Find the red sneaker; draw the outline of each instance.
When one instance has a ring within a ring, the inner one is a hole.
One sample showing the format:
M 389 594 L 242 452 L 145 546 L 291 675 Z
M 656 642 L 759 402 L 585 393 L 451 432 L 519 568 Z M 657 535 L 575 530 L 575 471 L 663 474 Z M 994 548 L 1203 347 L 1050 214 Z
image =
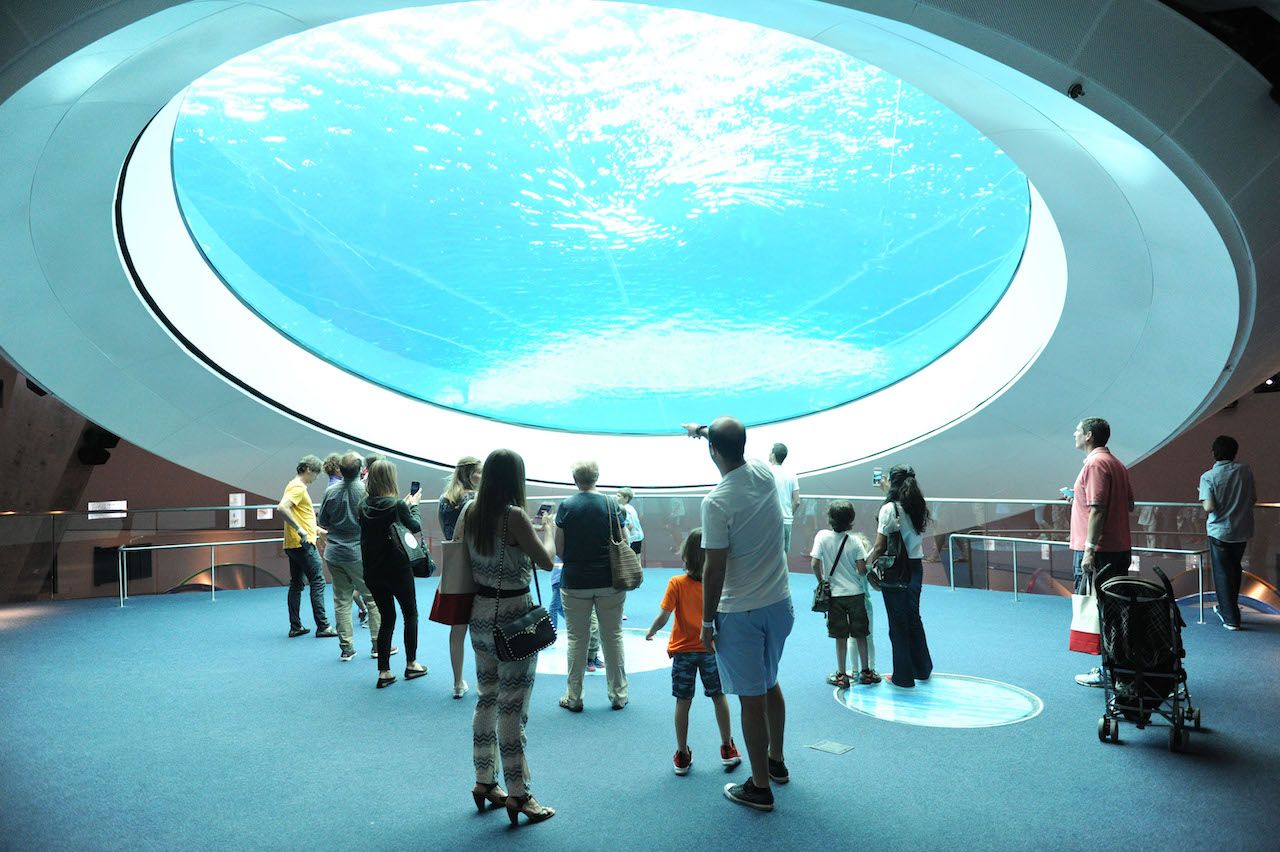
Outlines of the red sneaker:
M 674 771 L 676 775 L 683 776 L 689 773 L 692 763 L 692 755 L 691 750 L 682 752 L 678 750 L 674 755 L 673 759 Z
M 729 744 L 721 746 L 720 750 L 722 763 L 725 767 L 730 768 L 738 766 L 741 762 L 741 758 L 740 753 L 731 739 Z

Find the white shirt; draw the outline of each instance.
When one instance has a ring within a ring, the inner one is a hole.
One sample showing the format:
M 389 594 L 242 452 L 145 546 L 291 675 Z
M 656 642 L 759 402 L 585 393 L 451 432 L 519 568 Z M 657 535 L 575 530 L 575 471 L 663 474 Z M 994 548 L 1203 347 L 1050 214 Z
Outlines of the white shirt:
M 632 504 L 627 504 L 622 507 L 626 514 L 628 538 L 628 543 L 644 540 L 644 535 L 637 511 Z
M 704 549 L 729 549 L 723 589 L 718 607 L 719 612 L 739 612 L 760 609 L 790 598 L 786 559 L 783 550 L 782 516 L 773 475 L 768 465 L 758 461 L 749 461 L 727 474 L 703 499 L 701 507 Z
M 829 529 L 819 531 L 815 537 L 810 555 L 821 562 L 823 578 L 831 583 L 831 596 L 849 596 L 867 593 L 865 577 L 856 571 L 856 562 L 866 559 L 867 554 L 859 538 L 849 533 L 837 533 Z M 833 571 L 831 567 L 836 558 L 837 552 L 841 555 Z M 839 551 L 843 540 L 845 542 L 843 552 Z
M 909 517 L 899 504 L 885 503 L 880 510 L 878 520 L 878 532 L 887 535 L 901 528 L 902 538 L 907 550 L 907 558 L 923 559 L 922 535 L 916 532 Z M 895 505 L 898 511 L 897 517 L 894 511 Z
M 793 520 L 792 497 L 798 489 L 798 479 L 779 465 L 770 465 L 775 480 L 778 498 L 782 512 L 783 521 L 790 524 Z

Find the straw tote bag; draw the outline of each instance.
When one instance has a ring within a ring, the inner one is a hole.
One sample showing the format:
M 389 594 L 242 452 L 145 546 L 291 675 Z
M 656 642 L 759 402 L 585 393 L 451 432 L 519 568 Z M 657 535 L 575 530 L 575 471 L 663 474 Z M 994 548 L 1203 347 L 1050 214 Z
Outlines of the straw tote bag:
M 610 521 L 608 552 L 611 570 L 613 588 L 620 591 L 631 591 L 641 586 L 643 579 L 643 571 L 639 555 L 633 550 L 623 534 L 617 515 L 618 510 L 616 501 L 606 498 Z M 616 529 L 617 538 L 613 537 Z

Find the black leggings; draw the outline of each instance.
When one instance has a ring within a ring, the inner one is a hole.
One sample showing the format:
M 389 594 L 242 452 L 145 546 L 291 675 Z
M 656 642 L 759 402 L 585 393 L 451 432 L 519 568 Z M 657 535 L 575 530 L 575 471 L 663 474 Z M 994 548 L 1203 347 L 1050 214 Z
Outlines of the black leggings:
M 408 570 L 393 573 L 388 576 L 379 571 L 369 572 L 366 565 L 365 580 L 381 615 L 381 623 L 377 638 L 378 671 L 390 671 L 390 653 L 396 621 L 396 611 L 393 601 L 399 603 L 404 622 L 403 635 L 405 658 L 407 662 L 416 660 L 418 640 L 418 615 L 414 578 Z

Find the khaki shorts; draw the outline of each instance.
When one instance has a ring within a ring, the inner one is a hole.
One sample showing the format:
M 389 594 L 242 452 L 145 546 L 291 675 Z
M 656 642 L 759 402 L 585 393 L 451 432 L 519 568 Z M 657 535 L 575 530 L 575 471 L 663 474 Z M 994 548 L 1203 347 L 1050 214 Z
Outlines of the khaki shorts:
M 865 638 L 869 633 L 869 621 L 866 610 L 866 594 L 849 596 L 832 596 L 827 620 L 829 637 L 838 639 Z

